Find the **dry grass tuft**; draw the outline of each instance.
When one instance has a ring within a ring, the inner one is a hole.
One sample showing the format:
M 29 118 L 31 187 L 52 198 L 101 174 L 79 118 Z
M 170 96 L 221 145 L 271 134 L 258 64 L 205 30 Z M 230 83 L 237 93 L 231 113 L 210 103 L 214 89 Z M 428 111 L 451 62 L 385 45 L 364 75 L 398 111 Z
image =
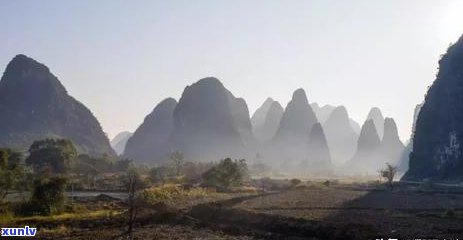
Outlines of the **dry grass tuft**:
M 213 189 L 203 188 L 197 188 L 183 189 L 180 185 L 172 184 L 167 184 L 159 186 L 153 187 L 146 189 L 141 192 L 141 198 L 146 201 L 150 203 L 167 202 L 178 199 L 198 198 L 211 196 L 217 194 Z

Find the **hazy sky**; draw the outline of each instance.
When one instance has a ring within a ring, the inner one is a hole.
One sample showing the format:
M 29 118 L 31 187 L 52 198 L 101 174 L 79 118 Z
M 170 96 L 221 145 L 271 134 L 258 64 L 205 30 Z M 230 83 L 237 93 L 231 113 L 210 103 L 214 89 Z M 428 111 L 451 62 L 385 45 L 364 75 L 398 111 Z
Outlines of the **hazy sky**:
M 371 106 L 379 106 L 385 115 L 395 117 L 402 140 L 408 139 L 415 105 L 421 102 L 428 86 L 434 81 L 439 57 L 463 32 L 463 0 L 395 0 L 375 0 L 353 1 L 345 0 L 295 1 L 248 0 L 180 1 L 130 1 L 98 0 L 54 1 L 0 0 L 0 67 L 4 69 L 14 55 L 23 53 L 47 65 L 66 87 L 70 94 L 85 104 L 95 114 L 110 137 L 123 130 L 133 131 L 162 99 L 169 97 L 179 98 L 185 86 L 207 76 L 216 76 L 237 96 L 245 98 L 252 113 L 269 95 L 285 106 L 296 88 L 305 88 L 310 102 L 323 104 L 345 105 L 353 118 L 362 124 Z

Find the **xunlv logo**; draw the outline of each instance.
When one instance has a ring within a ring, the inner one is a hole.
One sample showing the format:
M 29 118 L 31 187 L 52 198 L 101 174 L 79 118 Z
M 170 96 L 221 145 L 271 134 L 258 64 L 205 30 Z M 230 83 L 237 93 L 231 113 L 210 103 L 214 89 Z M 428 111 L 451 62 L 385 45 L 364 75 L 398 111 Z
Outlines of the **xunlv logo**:
M 36 228 L 30 228 L 27 226 L 23 227 L 25 228 L 2 228 L 1 231 L 1 235 L 2 237 L 6 237 L 11 236 L 11 237 L 16 236 L 35 236 L 36 234 Z

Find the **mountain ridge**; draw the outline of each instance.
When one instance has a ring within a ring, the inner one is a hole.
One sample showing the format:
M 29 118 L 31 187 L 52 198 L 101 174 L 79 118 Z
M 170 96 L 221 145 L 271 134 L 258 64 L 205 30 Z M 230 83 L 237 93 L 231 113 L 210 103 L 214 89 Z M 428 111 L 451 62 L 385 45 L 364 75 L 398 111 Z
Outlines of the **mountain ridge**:
M 0 145 L 26 150 L 33 141 L 50 137 L 55 138 L 67 138 L 73 141 L 79 152 L 95 155 L 107 154 L 115 155 L 107 137 L 103 131 L 101 125 L 91 111 L 83 104 L 70 96 L 57 77 L 53 75 L 48 67 L 25 55 L 19 53 L 8 64 L 0 81 L 0 115 L 5 117 L 0 118 Z

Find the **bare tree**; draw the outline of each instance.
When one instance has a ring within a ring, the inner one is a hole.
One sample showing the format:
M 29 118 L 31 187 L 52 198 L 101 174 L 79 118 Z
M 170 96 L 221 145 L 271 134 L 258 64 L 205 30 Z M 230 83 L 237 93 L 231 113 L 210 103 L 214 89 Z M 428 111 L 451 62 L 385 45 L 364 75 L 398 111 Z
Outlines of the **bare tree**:
M 174 167 L 175 174 L 177 177 L 180 176 L 181 170 L 185 163 L 184 156 L 181 152 L 177 151 L 175 151 L 170 155 L 170 159 L 173 169 Z
M 128 212 L 129 216 L 128 217 L 128 228 L 127 232 L 131 235 L 133 231 L 133 227 L 136 216 L 135 196 L 136 188 L 136 182 L 135 177 L 133 173 L 128 173 L 127 177 L 128 183 L 127 181 L 128 199 L 128 208 L 129 206 Z
M 134 169 L 130 169 L 127 173 L 127 182 L 126 187 L 127 185 L 128 201 L 127 199 L 128 205 L 128 228 L 127 233 L 131 235 L 133 231 L 133 227 L 135 222 L 138 210 L 140 203 L 137 198 L 137 192 L 145 187 L 145 184 L 141 178 L 138 172 Z
M 384 168 L 379 171 L 381 178 L 385 179 L 387 183 L 390 187 L 391 189 L 393 188 L 393 184 L 394 176 L 396 175 L 397 171 L 397 167 L 392 165 L 388 163 L 386 163 L 386 167 Z

